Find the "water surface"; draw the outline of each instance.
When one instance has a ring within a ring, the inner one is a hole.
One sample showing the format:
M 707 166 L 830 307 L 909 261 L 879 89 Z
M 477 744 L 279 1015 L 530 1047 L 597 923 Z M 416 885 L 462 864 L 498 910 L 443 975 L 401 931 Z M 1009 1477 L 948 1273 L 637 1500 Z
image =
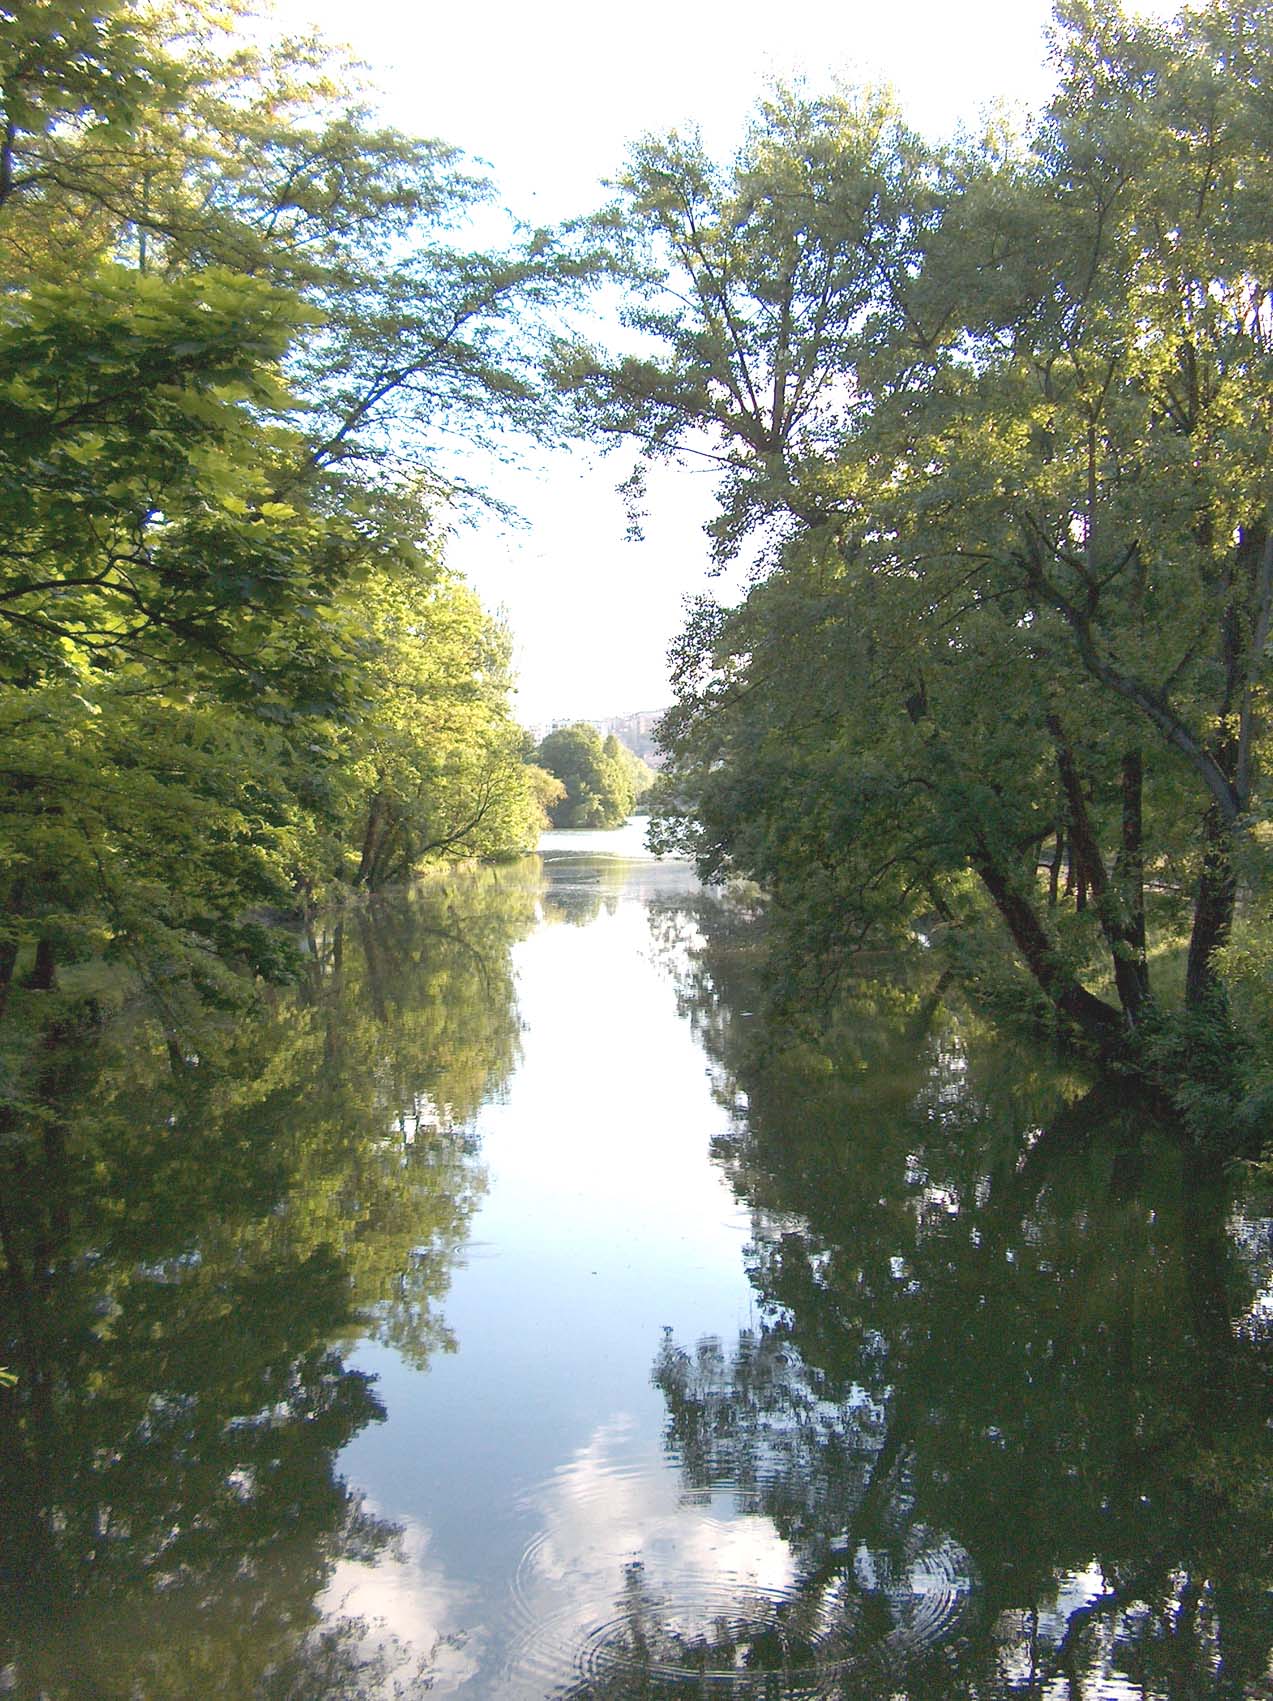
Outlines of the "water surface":
M 1273 1633 L 1270 1617 L 1270 1219 L 1259 1187 L 1218 1173 L 1150 1114 L 986 1028 L 925 966 L 861 987 L 817 1046 L 766 1020 L 757 916 L 698 885 L 688 865 L 648 858 L 635 823 L 615 834 L 546 834 L 541 860 L 434 881 L 316 928 L 300 992 L 187 1037 L 180 1057 L 139 1017 L 51 1064 L 42 1119 L 9 1155 L 0 1218 L 6 1264 L 3 1357 L 20 1379 L 4 1397 L 1 1691 L 27 1697 L 465 1696 L 474 1701 L 614 1701 L 630 1697 L 1253 1697 L 1265 1692 Z

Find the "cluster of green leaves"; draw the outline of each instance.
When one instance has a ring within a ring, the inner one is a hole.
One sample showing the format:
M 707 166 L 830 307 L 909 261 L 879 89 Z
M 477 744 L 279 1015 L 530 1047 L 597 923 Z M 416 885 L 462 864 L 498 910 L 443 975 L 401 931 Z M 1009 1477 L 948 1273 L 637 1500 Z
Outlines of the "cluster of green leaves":
M 545 232 L 518 234 L 506 252 L 465 252 L 453 231 L 490 187 L 448 147 L 378 128 L 350 76 L 313 40 L 254 46 L 236 9 L 125 0 L 15 0 L 0 19 L 0 719 L 0 1011 L 15 984 L 48 998 L 63 966 L 93 958 L 124 966 L 169 1002 L 182 984 L 230 997 L 242 972 L 274 974 L 286 965 L 269 919 L 344 882 L 373 886 L 408 876 L 430 858 L 521 850 L 543 816 L 510 714 L 507 638 L 442 561 L 439 509 L 467 489 L 447 445 L 544 428 L 550 404 L 538 379 L 538 312 L 573 286 L 580 264 Z
M 545 736 L 535 751 L 534 762 L 558 782 L 558 793 L 548 799 L 548 817 L 554 827 L 607 829 L 620 826 L 647 793 L 654 775 L 645 763 L 610 733 L 604 739 L 594 726 L 581 722 L 558 728 Z
M 1054 40 L 1059 92 L 1025 137 L 997 125 L 978 139 L 934 146 L 909 131 L 887 96 L 776 94 L 761 107 L 733 165 L 717 167 L 691 137 L 648 140 L 633 152 L 610 218 L 617 250 L 643 292 L 631 315 L 658 354 L 620 360 L 580 345 L 561 349 L 560 373 L 597 431 L 634 437 L 648 453 L 705 455 L 721 468 L 721 509 L 713 528 L 721 558 L 755 547 L 753 585 L 738 607 L 697 607 L 677 654 L 677 703 L 662 730 L 672 760 L 661 807 L 663 842 L 692 848 L 708 873 L 734 869 L 764 883 L 796 938 L 793 960 L 831 975 L 858 944 L 906 932 L 1000 938 L 1044 1005 L 1104 1048 L 1126 1045 L 1177 981 L 1150 972 L 1152 939 L 1190 941 L 1183 991 L 1195 1012 L 1222 1000 L 1225 951 L 1255 918 L 1267 863 L 1261 829 L 1273 557 L 1269 442 L 1273 419 L 1273 253 L 1257 190 L 1270 166 L 1273 7 L 1210 0 L 1169 25 L 1126 17 L 1114 0 L 1063 0 Z

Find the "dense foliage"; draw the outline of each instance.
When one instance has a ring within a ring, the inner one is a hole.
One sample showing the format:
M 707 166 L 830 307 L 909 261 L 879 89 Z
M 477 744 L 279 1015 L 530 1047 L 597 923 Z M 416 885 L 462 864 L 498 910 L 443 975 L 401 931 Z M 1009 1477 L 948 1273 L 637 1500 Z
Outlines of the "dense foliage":
M 449 233 L 489 189 L 450 148 L 377 129 L 339 66 L 311 41 L 253 47 L 234 10 L 120 0 L 16 0 L 0 21 L 0 616 L 0 1012 L 17 984 L 51 1007 L 64 966 L 96 957 L 131 969 L 168 1008 L 186 985 L 229 997 L 242 973 L 278 972 L 284 951 L 266 921 L 343 885 L 380 886 L 441 855 L 490 854 L 530 844 L 542 817 L 508 705 L 508 640 L 443 562 L 437 514 L 464 486 L 446 447 L 545 423 L 532 317 L 571 284 L 576 266 L 541 232 L 503 253 L 466 253 Z
M 761 107 L 733 165 L 718 168 L 691 137 L 646 140 L 632 154 L 611 219 L 617 253 L 644 291 L 631 316 L 657 354 L 616 360 L 586 346 L 562 350 L 562 375 L 601 432 L 633 436 L 650 455 L 687 452 L 714 459 L 723 474 L 714 538 L 722 560 L 755 549 L 752 587 L 738 606 L 699 605 L 680 642 L 661 836 L 696 852 L 706 872 L 742 871 L 767 887 L 795 939 L 794 961 L 832 976 L 855 946 L 915 929 L 948 941 L 983 984 L 1006 946 L 1047 1010 L 1106 1050 L 1161 1032 L 1163 1003 L 1181 990 L 1198 1032 L 1267 1028 L 1263 983 L 1267 649 L 1273 600 L 1270 431 L 1273 388 L 1273 257 L 1263 196 L 1273 152 L 1273 7 L 1213 0 L 1168 25 L 1125 17 L 1114 0 L 1062 0 L 1055 39 L 1059 92 L 1024 138 L 998 124 L 979 139 L 936 147 L 910 131 L 886 96 L 776 94 Z M 1154 946 L 1181 941 L 1182 977 L 1150 969 Z
M 549 800 L 548 811 L 552 826 L 569 828 L 613 828 L 622 824 L 648 789 L 653 772 L 612 734 L 603 738 L 594 726 L 580 721 L 548 733 L 536 748 L 535 763 L 560 782 L 561 794 Z

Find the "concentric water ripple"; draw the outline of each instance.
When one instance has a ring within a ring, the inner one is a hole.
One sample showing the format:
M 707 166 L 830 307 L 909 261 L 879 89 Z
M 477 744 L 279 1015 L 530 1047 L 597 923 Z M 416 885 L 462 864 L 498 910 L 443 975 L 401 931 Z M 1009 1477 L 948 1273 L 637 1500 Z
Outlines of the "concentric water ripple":
M 649 1588 L 641 1561 L 630 1561 L 625 1580 L 630 1598 L 577 1600 L 539 1623 L 520 1649 L 519 1672 L 537 1677 L 544 1693 L 568 1701 L 592 1701 L 635 1694 L 701 1692 L 742 1697 L 780 1695 L 786 1701 L 807 1701 L 829 1694 L 828 1682 L 853 1659 L 841 1633 L 829 1623 L 801 1624 L 800 1601 L 782 1594 L 735 1588 L 718 1579 L 678 1579 L 674 1590 Z
M 594 1626 L 574 1658 L 575 1680 L 564 1693 L 582 1698 L 618 1694 L 636 1678 L 671 1693 L 694 1692 L 745 1697 L 777 1694 L 794 1701 L 826 1695 L 828 1682 L 851 1660 L 842 1625 L 828 1612 L 819 1610 L 810 1623 L 803 1603 L 793 1596 L 752 1590 L 740 1597 L 720 1584 L 705 1586 L 695 1601 L 663 1599 L 657 1628 L 630 1612 Z
M 844 1546 L 802 1570 L 766 1516 L 737 1513 L 735 1495 L 721 1484 L 708 1496 L 684 1497 L 665 1462 L 627 1449 L 623 1434 L 611 1433 L 540 1486 L 531 1497 L 546 1521 L 523 1551 L 511 1587 L 514 1633 L 510 1673 L 532 1692 L 561 1701 L 628 1701 L 631 1696 L 711 1695 L 784 1701 L 825 1701 L 839 1692 L 839 1680 L 868 1666 L 890 1671 L 949 1636 L 973 1587 L 967 1560 L 957 1548 L 915 1528 L 888 1559 Z

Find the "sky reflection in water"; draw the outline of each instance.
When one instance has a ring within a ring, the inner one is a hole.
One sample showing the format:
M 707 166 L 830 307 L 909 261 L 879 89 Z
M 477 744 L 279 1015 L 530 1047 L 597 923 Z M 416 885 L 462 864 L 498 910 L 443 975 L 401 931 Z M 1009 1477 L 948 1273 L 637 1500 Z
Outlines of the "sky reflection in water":
M 614 834 L 549 834 L 543 862 L 442 883 L 329 923 L 311 939 L 308 981 L 251 1026 L 213 1032 L 188 1079 L 172 1079 L 162 1048 L 103 1043 L 50 1084 L 50 1126 L 7 1176 L 5 1361 L 22 1370 L 0 1456 L 7 1515 L 0 1689 L 23 1698 L 457 1695 L 485 1701 L 618 1701 L 689 1694 L 931 1701 L 1258 1695 L 1270 1654 L 1269 1212 L 1255 1193 L 1243 1201 L 1140 1109 L 1095 1095 L 1055 1061 L 1005 1042 L 928 982 L 864 984 L 826 1041 L 768 1053 L 751 918 L 640 851 L 640 823 Z
M 542 924 L 514 950 L 523 1055 L 506 1091 L 479 1113 L 476 1125 L 490 1182 L 447 1297 L 446 1313 L 461 1350 L 413 1378 L 371 1349 L 355 1362 L 378 1373 L 390 1420 L 356 1440 L 340 1463 L 382 1509 L 416 1518 L 431 1531 L 430 1552 L 453 1555 L 454 1574 L 480 1579 L 481 1605 L 469 1618 L 450 1596 L 442 1620 L 430 1620 L 437 1584 L 426 1582 L 417 1601 L 396 1597 L 391 1619 L 370 1571 L 357 1607 L 419 1643 L 450 1635 L 482 1646 L 470 1692 L 495 1697 L 543 1696 L 570 1673 L 572 1657 L 597 1623 L 612 1617 L 625 1566 L 640 1559 L 715 1605 L 736 1585 L 781 1588 L 790 1578 L 790 1556 L 767 1519 L 736 1517 L 732 1505 L 688 1506 L 662 1441 L 666 1413 L 649 1371 L 663 1333 L 735 1335 L 755 1322 L 754 1296 L 740 1258 L 751 1224 L 707 1152 L 728 1118 L 713 1095 L 710 1067 L 677 1006 L 675 985 L 652 955 L 646 904 L 699 891 L 685 865 L 626 860 L 641 845 L 639 822 L 616 834 L 547 834 Z M 466 1693 L 464 1682 L 439 1670 L 438 1681 Z

